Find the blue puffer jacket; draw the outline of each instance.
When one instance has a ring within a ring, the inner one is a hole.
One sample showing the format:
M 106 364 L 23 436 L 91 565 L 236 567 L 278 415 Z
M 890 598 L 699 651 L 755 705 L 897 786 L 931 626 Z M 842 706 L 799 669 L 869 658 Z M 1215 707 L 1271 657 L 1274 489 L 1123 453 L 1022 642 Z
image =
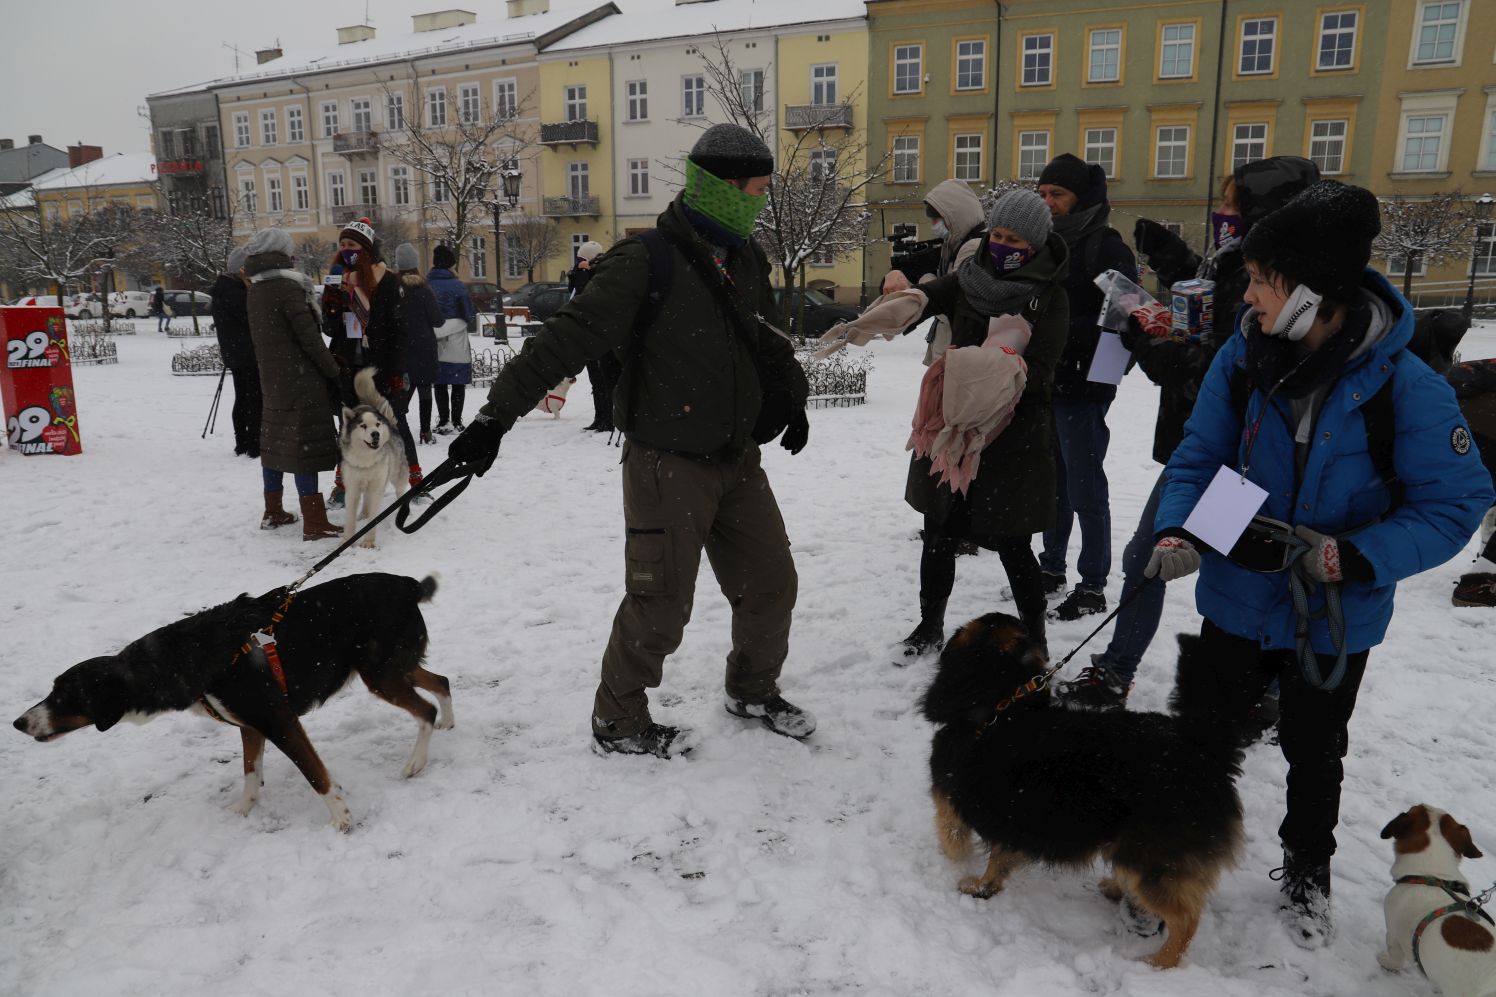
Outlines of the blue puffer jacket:
M 426 276 L 427 283 L 436 296 L 444 318 L 460 318 L 469 324 L 470 330 L 475 328 L 477 314 L 466 285 L 449 269 L 432 267 Z
M 1415 325 L 1410 305 L 1380 274 L 1368 269 L 1363 286 L 1390 306 L 1396 322 L 1364 355 L 1354 358 L 1328 393 L 1316 423 L 1301 485 L 1295 482 L 1295 447 L 1288 401 L 1277 398 L 1261 421 L 1247 477 L 1269 493 L 1259 514 L 1335 536 L 1371 522 L 1351 539 L 1375 571 L 1373 582 L 1347 582 L 1342 589 L 1348 653 L 1380 644 L 1392 615 L 1396 582 L 1447 561 L 1464 548 L 1496 496 L 1448 383 L 1405 349 Z M 1230 399 L 1231 369 L 1244 364 L 1245 340 L 1239 321 L 1231 339 L 1220 349 L 1206 377 L 1183 440 L 1169 461 L 1154 532 L 1181 527 L 1219 468 L 1240 468 L 1245 434 Z M 1243 568 L 1205 547 L 1196 592 L 1198 612 L 1229 633 L 1259 640 L 1264 649 L 1293 649 L 1295 622 L 1287 573 L 1261 574 Z M 1379 521 L 1392 502 L 1369 451 L 1365 424 L 1359 408 L 1391 378 L 1395 421 L 1394 466 L 1405 493 L 1403 503 Z M 1315 652 L 1334 654 L 1326 621 L 1316 620 L 1310 629 Z M 1257 424 L 1265 398 L 1261 392 L 1251 393 L 1245 424 Z M 1311 595 L 1311 611 L 1323 608 L 1323 593 Z

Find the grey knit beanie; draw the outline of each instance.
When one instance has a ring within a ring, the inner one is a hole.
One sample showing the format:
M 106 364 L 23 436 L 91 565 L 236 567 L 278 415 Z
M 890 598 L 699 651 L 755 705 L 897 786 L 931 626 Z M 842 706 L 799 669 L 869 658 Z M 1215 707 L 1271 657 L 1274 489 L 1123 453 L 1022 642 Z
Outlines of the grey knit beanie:
M 1010 191 L 999 198 L 988 213 L 986 225 L 988 229 L 999 227 L 1014 231 L 1036 248 L 1044 244 L 1052 232 L 1053 222 L 1049 209 L 1042 197 L 1032 191 L 1021 189 Z
M 227 259 L 226 272 L 231 275 L 237 275 L 245 266 L 249 255 L 246 247 L 236 247 L 229 254 Z
M 707 129 L 694 145 L 688 157 L 691 162 L 724 181 L 770 175 L 773 171 L 774 163 L 772 152 L 756 135 L 741 126 L 726 123 L 714 125 Z
M 397 246 L 395 253 L 395 266 L 398 271 L 411 271 L 418 270 L 420 266 L 420 259 L 416 248 L 407 241 Z
M 247 256 L 252 256 L 264 253 L 281 253 L 289 256 L 293 253 L 292 237 L 288 231 L 278 228 L 261 229 L 254 234 L 244 249 Z

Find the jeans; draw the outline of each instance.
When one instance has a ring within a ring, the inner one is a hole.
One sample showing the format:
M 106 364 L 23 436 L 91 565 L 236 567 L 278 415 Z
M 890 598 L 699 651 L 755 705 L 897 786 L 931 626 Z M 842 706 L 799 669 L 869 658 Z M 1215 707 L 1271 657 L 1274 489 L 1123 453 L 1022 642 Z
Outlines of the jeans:
M 318 494 L 318 476 L 316 472 L 294 473 L 294 480 L 296 485 L 298 496 L 303 497 Z M 263 487 L 266 492 L 283 492 L 284 472 L 262 467 Z
M 1111 641 L 1101 656 L 1103 663 L 1125 681 L 1131 681 L 1159 626 L 1165 598 L 1165 582 L 1160 578 L 1144 578 L 1143 573 L 1150 559 L 1154 544 L 1154 523 L 1165 477 L 1161 471 L 1145 503 L 1137 526 L 1122 555 L 1124 578 L 1121 599 L 1126 600 L 1136 589 L 1137 593 L 1119 612 Z
M 1111 568 L 1111 545 L 1108 485 L 1103 466 L 1109 440 L 1105 417 L 1111 401 L 1066 398 L 1056 396 L 1052 403 L 1056 434 L 1056 477 L 1057 499 L 1055 527 L 1043 532 L 1043 552 L 1039 559 L 1044 572 L 1063 575 L 1066 570 L 1067 548 L 1074 519 L 1080 519 L 1081 549 L 1077 564 L 1081 587 L 1103 590 Z

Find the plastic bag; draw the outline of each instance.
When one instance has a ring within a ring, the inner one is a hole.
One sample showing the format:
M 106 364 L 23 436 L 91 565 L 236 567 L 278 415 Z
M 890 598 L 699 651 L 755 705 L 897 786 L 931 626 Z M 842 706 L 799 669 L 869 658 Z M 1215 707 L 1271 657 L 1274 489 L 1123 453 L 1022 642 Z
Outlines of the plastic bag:
M 1129 277 L 1113 269 L 1109 269 L 1095 278 L 1094 284 L 1104 292 L 1103 305 L 1096 321 L 1101 328 L 1116 332 L 1127 330 L 1129 316 L 1134 310 L 1143 305 L 1156 304 L 1156 299 Z

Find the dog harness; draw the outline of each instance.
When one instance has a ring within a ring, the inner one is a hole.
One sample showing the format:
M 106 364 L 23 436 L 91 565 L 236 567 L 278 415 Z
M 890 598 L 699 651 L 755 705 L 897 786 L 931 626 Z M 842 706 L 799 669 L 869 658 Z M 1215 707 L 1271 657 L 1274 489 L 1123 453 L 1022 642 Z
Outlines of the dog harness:
M 1447 880 L 1431 876 L 1407 875 L 1398 878 L 1395 884 L 1422 885 L 1441 889 L 1450 897 L 1452 902 L 1438 907 L 1423 917 L 1414 929 L 1412 940 L 1412 953 L 1415 964 L 1423 975 L 1428 977 L 1420 958 L 1420 941 L 1425 930 L 1438 920 L 1452 914 L 1460 914 L 1472 920 L 1481 919 L 1496 928 L 1496 921 L 1483 909 L 1478 898 L 1473 898 L 1467 884 L 1457 880 Z
M 230 669 L 242 657 L 258 650 L 263 652 L 266 662 L 282 694 L 289 699 L 289 688 L 273 632 L 276 625 L 282 621 L 296 595 L 294 586 L 272 616 L 269 624 L 261 630 L 256 632 L 241 646 L 230 663 Z M 200 704 L 211 718 L 224 723 L 240 726 L 229 720 L 213 707 L 206 693 L 200 698 Z

